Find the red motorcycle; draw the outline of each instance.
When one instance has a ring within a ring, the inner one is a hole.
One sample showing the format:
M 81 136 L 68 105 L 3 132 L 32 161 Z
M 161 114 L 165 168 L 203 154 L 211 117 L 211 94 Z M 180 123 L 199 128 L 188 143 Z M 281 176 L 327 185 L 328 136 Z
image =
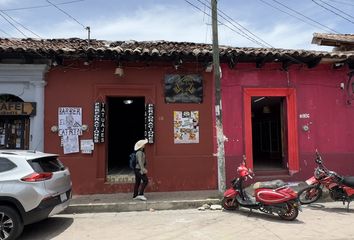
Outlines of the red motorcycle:
M 314 202 L 318 200 L 322 195 L 323 191 L 323 187 L 325 187 L 329 190 L 329 194 L 333 201 L 342 201 L 344 205 L 347 201 L 347 209 L 349 209 L 349 204 L 354 198 L 354 176 L 342 176 L 333 171 L 328 170 L 324 165 L 321 156 L 316 149 L 316 156 L 315 161 L 318 165 L 314 171 L 314 176 L 305 181 L 309 186 L 303 189 L 298 192 L 299 200 L 301 204 L 309 204 Z
M 243 184 L 248 178 L 252 178 L 251 174 L 254 175 L 251 169 L 247 169 L 244 160 L 237 169 L 239 176 L 232 181 L 232 187 L 225 191 L 222 203 L 223 208 L 227 210 L 235 210 L 239 208 L 239 206 L 251 209 L 259 210 L 268 214 L 272 214 L 274 213 L 278 214 L 280 218 L 290 221 L 296 219 L 301 208 L 301 206 L 297 198 L 298 197 L 297 193 L 290 188 L 281 180 L 277 180 L 266 182 L 258 182 L 253 185 L 255 197 L 245 191 Z

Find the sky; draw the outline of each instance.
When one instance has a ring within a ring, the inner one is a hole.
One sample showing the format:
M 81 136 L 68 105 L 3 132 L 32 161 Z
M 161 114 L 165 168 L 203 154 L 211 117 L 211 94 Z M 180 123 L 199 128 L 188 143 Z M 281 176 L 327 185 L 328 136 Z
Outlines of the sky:
M 183 42 L 212 43 L 212 38 L 210 0 L 49 0 L 0 0 L 0 37 L 5 38 L 41 38 L 45 39 L 60 38 L 80 38 L 85 39 L 89 36 L 86 27 L 90 26 L 90 39 L 117 41 L 135 40 L 140 41 L 152 41 L 159 40 Z M 219 44 L 235 47 L 263 47 L 291 49 L 299 49 L 329 51 L 333 48 L 311 44 L 313 33 L 331 33 L 354 34 L 354 0 L 218 0 L 218 36 Z

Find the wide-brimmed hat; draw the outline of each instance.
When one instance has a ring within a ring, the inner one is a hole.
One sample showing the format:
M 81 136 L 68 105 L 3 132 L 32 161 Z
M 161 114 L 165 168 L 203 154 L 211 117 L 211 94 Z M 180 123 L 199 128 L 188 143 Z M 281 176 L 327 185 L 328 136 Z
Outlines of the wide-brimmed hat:
M 140 140 L 135 143 L 134 150 L 136 151 L 141 148 L 145 146 L 146 143 L 148 143 L 148 140 L 146 139 L 142 139 L 144 140 Z

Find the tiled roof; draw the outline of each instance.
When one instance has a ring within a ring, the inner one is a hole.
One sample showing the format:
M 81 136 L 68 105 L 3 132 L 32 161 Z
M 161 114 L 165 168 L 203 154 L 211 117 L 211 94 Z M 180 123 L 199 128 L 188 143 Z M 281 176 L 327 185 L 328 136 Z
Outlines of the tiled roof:
M 349 43 L 353 45 L 354 45 L 354 34 L 342 34 L 324 33 L 315 33 L 313 34 L 312 43 L 321 44 L 321 41 L 328 41 L 345 43 Z M 334 44 L 333 46 L 335 46 Z
M 101 58 L 115 58 L 119 56 L 142 57 L 168 58 L 185 57 L 207 59 L 212 58 L 212 45 L 187 42 L 153 41 L 115 41 L 91 40 L 89 45 L 87 40 L 75 38 L 65 39 L 14 39 L 0 38 L 0 58 L 2 54 L 8 56 L 19 54 L 31 56 L 39 56 L 52 57 L 56 56 L 65 57 L 82 57 L 86 56 Z M 288 58 L 290 57 L 304 59 L 333 58 L 339 58 L 345 60 L 354 58 L 354 53 L 329 52 L 321 51 L 282 49 L 260 48 L 241 48 L 224 46 L 220 46 L 220 55 L 221 59 L 235 58 L 238 60 L 253 60 L 259 58 Z
M 343 45 L 352 46 L 354 47 L 354 34 L 336 34 L 318 33 L 314 33 L 313 36 L 312 43 L 318 44 L 319 45 L 334 46 L 334 47 Z

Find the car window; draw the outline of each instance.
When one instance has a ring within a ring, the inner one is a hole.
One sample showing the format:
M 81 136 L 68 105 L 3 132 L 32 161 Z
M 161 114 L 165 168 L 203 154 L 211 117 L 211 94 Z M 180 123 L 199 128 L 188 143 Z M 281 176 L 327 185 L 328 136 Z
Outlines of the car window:
M 57 157 L 45 157 L 43 158 L 39 158 L 30 160 L 29 162 L 34 171 L 39 172 L 53 172 L 60 171 L 65 169 L 65 167 L 60 161 Z
M 3 172 L 8 171 L 16 167 L 17 165 L 13 163 L 13 162 L 6 158 L 0 157 L 0 172 Z

